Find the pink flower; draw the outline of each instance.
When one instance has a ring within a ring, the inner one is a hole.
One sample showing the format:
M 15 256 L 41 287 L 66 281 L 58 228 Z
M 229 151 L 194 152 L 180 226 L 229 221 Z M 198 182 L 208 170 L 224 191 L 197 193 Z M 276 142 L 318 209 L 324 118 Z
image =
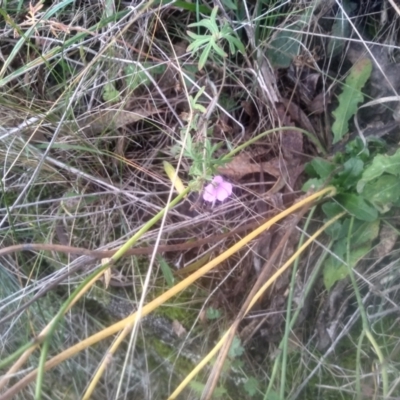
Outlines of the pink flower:
M 210 202 L 215 202 L 216 200 L 223 201 L 232 194 L 232 185 L 228 182 L 224 181 L 223 176 L 215 176 L 210 184 L 207 185 L 204 190 L 203 197 L 204 200 Z

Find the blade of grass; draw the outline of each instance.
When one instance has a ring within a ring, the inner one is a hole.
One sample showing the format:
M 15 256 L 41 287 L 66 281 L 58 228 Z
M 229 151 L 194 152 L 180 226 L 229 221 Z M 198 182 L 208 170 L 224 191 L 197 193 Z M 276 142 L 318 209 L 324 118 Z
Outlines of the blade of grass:
M 288 330 L 290 332 L 296 322 L 304 304 L 304 300 L 306 299 L 314 285 L 319 275 L 322 266 L 326 258 L 329 254 L 329 251 L 325 251 L 321 256 L 318 261 L 308 281 L 301 304 L 299 304 L 290 322 Z M 279 352 L 275 360 L 268 386 L 267 390 L 264 394 L 264 400 L 268 399 L 273 388 L 276 375 L 277 375 L 279 366 L 281 361 L 282 353 L 283 352 Z M 285 334 L 277 348 L 282 351 L 288 340 L 288 338 L 286 335 L 286 327 L 285 329 Z M 327 249 L 331 248 L 333 244 L 333 240 L 331 243 L 327 245 Z M 285 372 L 281 369 L 283 374 Z
M 128 249 L 132 247 L 141 237 L 145 233 L 156 223 L 163 217 L 165 213 L 177 204 L 191 191 L 191 187 L 189 186 L 173 200 L 168 205 L 149 221 L 118 250 L 107 262 L 102 265 L 100 269 L 94 272 L 86 279 L 78 287 L 63 305 L 55 317 L 43 343 L 38 369 L 37 388 L 36 395 L 37 399 L 41 397 L 41 391 L 45 368 L 46 360 L 51 338 L 61 319 L 65 315 L 66 311 L 75 297 L 90 280 L 97 279 L 107 269 L 118 261 Z
M 324 196 L 334 196 L 336 192 L 335 188 L 331 186 L 309 196 L 273 218 L 266 222 L 230 248 L 174 287 L 142 308 L 141 316 L 145 316 L 200 278 L 233 254 L 278 221 L 309 203 Z M 136 321 L 138 314 L 135 312 L 130 316 L 95 334 L 62 352 L 45 363 L 42 367 L 45 371 L 50 369 L 88 347 L 110 336 L 123 329 L 128 325 Z M 2 400 L 6 400 L 11 398 L 33 380 L 38 375 L 38 368 L 27 375 L 3 394 Z M 73 297 L 81 290 L 84 284 L 100 272 L 97 271 L 92 274 L 79 286 L 65 303 L 56 317 L 61 320 L 62 314 L 71 302 Z M 112 262 L 117 260 L 125 250 L 131 246 L 131 242 L 138 239 L 139 231 L 119 251 L 118 257 L 114 257 L 100 269 L 102 270 L 108 268 Z M 186 191 L 173 200 L 181 199 L 186 193 Z M 140 231 L 140 236 L 143 232 L 144 226 Z
M 327 222 L 319 229 L 304 243 L 302 247 L 297 250 L 281 268 L 277 271 L 272 276 L 260 289 L 254 297 L 246 312 L 246 315 L 248 313 L 260 297 L 264 294 L 265 290 L 271 286 L 276 280 L 307 247 L 321 234 L 331 225 L 343 216 L 346 213 L 344 212 L 339 214 Z M 224 344 L 231 331 L 231 327 L 223 336 L 217 344 L 205 358 L 200 362 L 178 387 L 168 399 L 169 400 L 174 400 L 194 377 L 212 358 Z
M 375 351 L 380 363 L 381 368 L 381 372 L 383 387 L 383 398 L 387 397 L 389 386 L 387 366 L 383 356 L 382 352 L 371 331 L 369 327 L 367 315 L 365 310 L 359 289 L 354 275 L 353 268 L 351 266 L 351 239 L 353 228 L 354 222 L 354 218 L 352 215 L 350 222 L 348 233 L 347 246 L 347 266 L 349 273 L 350 278 L 357 301 L 360 314 L 365 335 L 369 340 L 372 346 Z
M 287 302 L 286 321 L 285 328 L 284 337 L 282 341 L 283 344 L 282 349 L 282 356 L 281 377 L 280 398 L 284 398 L 286 379 L 287 356 L 288 354 L 288 340 L 290 332 L 291 310 L 294 293 L 295 282 L 300 258 L 297 258 L 293 266 L 292 276 L 291 280 L 289 293 Z M 314 206 L 308 215 L 304 228 L 305 233 L 306 232 L 316 209 Z M 299 239 L 298 249 L 302 246 L 305 237 L 304 232 Z

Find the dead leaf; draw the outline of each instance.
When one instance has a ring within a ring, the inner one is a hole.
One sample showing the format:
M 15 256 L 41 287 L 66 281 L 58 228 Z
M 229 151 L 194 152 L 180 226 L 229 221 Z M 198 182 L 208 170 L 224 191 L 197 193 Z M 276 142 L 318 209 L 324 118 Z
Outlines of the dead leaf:
M 276 158 L 272 160 L 267 162 L 255 163 L 252 162 L 253 156 L 248 153 L 242 153 L 237 156 L 229 163 L 222 167 L 218 167 L 217 172 L 231 179 L 236 181 L 240 180 L 244 176 L 250 174 L 256 173 L 260 173 L 261 169 L 265 174 L 266 173 L 278 179 L 281 175 L 279 167 L 279 160 Z
M 315 115 L 317 115 L 321 114 L 326 110 L 326 106 L 331 103 L 331 97 L 325 93 L 323 91 L 316 96 L 315 96 L 311 103 L 307 106 L 308 110 Z
M 282 101 L 285 106 L 287 110 L 287 112 L 293 122 L 298 124 L 302 129 L 304 129 L 313 134 L 315 134 L 315 132 L 314 128 L 306 114 L 303 111 L 298 105 L 293 102 L 286 99 L 282 99 Z
M 305 103 L 308 105 L 315 96 L 317 84 L 320 77 L 320 73 L 310 73 L 306 75 L 306 76 L 302 81 L 302 88 L 304 92 L 304 98 L 306 99 Z
M 303 134 L 296 130 L 288 130 L 282 132 L 281 139 L 281 145 L 283 153 L 287 159 L 298 158 L 303 151 Z M 284 99 L 285 105 L 279 104 L 277 107 L 278 114 L 282 124 L 285 126 L 294 126 L 292 114 L 298 111 L 295 107 L 291 107 L 292 103 Z
M 113 109 L 101 110 L 91 115 L 84 117 L 77 121 L 80 130 L 87 136 L 96 136 L 102 133 L 106 128 L 117 129 L 146 118 L 151 115 L 158 112 L 155 108 L 148 111 L 140 108 L 137 109 L 128 111 L 119 109 Z
M 109 269 L 106 269 L 103 275 L 104 283 L 105 288 L 108 289 L 111 279 L 112 275 L 111 274 L 111 268 L 107 268 Z M 102 265 L 103 265 L 110 261 L 110 258 L 103 258 L 101 261 Z
M 172 323 L 172 328 L 174 333 L 180 338 L 186 335 L 187 333 L 186 329 L 183 326 L 179 321 L 175 320 Z
M 385 224 L 382 227 L 379 235 L 380 239 L 379 244 L 375 247 L 374 252 L 377 257 L 381 258 L 388 255 L 393 248 L 398 238 L 397 232 L 391 227 Z

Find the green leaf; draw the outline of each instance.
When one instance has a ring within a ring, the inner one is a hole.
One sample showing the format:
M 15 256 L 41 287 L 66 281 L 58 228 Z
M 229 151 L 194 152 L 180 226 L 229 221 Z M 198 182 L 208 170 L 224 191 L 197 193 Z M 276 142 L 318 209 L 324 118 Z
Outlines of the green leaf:
M 212 21 L 208 19 L 204 19 L 196 23 L 189 24 L 188 27 L 203 27 L 207 29 L 213 34 L 218 34 L 218 26 Z
M 235 54 L 236 53 L 236 49 L 240 51 L 243 55 L 245 52 L 245 48 L 242 42 L 237 38 L 233 36 L 231 36 L 226 38 L 228 41 L 230 46 L 230 50 L 231 54 Z
M 174 275 L 171 269 L 166 261 L 163 257 L 159 256 L 157 256 L 158 261 L 160 265 L 161 270 L 168 287 L 173 287 L 174 285 L 174 279 L 175 281 Z
M 363 101 L 364 97 L 361 91 L 371 74 L 372 70 L 372 62 L 367 58 L 363 58 L 354 64 L 345 82 L 342 93 L 338 97 L 339 104 L 337 108 L 333 113 L 334 118 L 335 116 L 335 121 L 332 127 L 332 131 L 334 136 L 333 143 L 334 144 L 340 141 L 349 131 L 349 119 L 357 113 L 358 104 Z
M 192 380 L 189 384 L 190 388 L 194 391 L 198 393 L 200 397 L 205 387 L 205 386 L 202 382 Z M 213 398 L 217 399 L 221 398 L 227 394 L 227 392 L 225 388 L 221 387 L 217 387 L 214 391 L 213 394 Z
M 143 69 L 136 65 L 129 65 L 124 68 L 124 71 L 126 76 L 125 80 L 127 85 L 129 89 L 134 90 L 142 85 L 146 85 L 152 83 L 148 75 L 154 77 L 163 74 L 166 70 L 166 66 L 152 63 L 148 62 L 144 62 L 142 65 Z
M 395 154 L 391 156 L 378 154 L 373 160 L 370 166 L 365 169 L 360 180 L 357 185 L 357 192 L 361 193 L 366 183 L 375 179 L 379 177 L 385 173 L 391 174 L 395 176 L 400 176 L 400 149 L 398 149 Z
M 212 307 L 208 307 L 206 311 L 206 317 L 208 320 L 212 320 L 219 319 L 221 316 L 221 311 Z
M 347 189 L 351 188 L 352 186 L 356 186 L 358 178 L 360 178 L 364 167 L 364 163 L 360 159 L 356 158 L 351 158 L 343 164 L 343 169 L 338 175 L 336 180 L 342 188 Z
M 389 211 L 394 203 L 397 203 L 400 198 L 400 180 L 397 176 L 389 175 L 385 174 L 375 180 L 368 182 L 365 186 L 362 193 L 364 197 L 368 199 L 379 211 L 383 213 Z
M 176 1 L 172 0 L 156 0 L 154 4 L 155 5 L 169 5 L 167 4 L 173 3 L 173 7 L 176 8 L 180 8 L 188 11 L 195 12 L 199 11 L 202 14 L 208 15 L 211 14 L 211 9 L 205 5 L 201 5 L 184 1 L 180 0 Z
M 325 180 L 324 179 L 312 178 L 305 182 L 305 183 L 302 187 L 302 191 L 305 192 L 307 192 L 312 189 L 313 190 L 318 190 L 322 188 L 325 182 Z
M 325 233 L 330 236 L 333 240 L 337 240 L 339 237 L 341 230 L 342 226 L 340 222 L 337 221 L 331 225 L 326 229 Z
M 329 201 L 331 202 L 327 202 L 322 205 L 322 209 L 325 214 L 329 219 L 334 218 L 334 217 L 342 212 L 343 212 L 343 208 L 338 204 L 335 202 Z
M 335 197 L 338 202 L 345 210 L 356 218 L 364 221 L 371 222 L 375 220 L 378 216 L 377 210 L 373 207 L 367 204 L 365 200 L 361 196 L 354 194 L 340 194 Z
M 226 58 L 228 56 L 224 50 L 214 41 L 212 41 L 212 46 L 215 52 L 223 58 Z
M 342 264 L 339 267 L 334 265 L 333 260 L 333 258 L 329 258 L 326 262 L 324 266 L 323 273 L 323 279 L 324 285 L 327 290 L 331 289 L 335 283 L 347 277 L 348 273 L 348 269 L 346 265 Z
M 120 95 L 119 91 L 115 88 L 115 85 L 111 82 L 109 82 L 104 85 L 102 94 L 104 101 L 114 103 L 119 101 L 120 99 Z
M 305 171 L 311 176 L 317 176 L 323 179 L 325 179 L 329 177 L 331 173 L 335 170 L 336 166 L 336 165 L 328 161 L 318 157 L 316 157 L 310 162 L 306 164 Z
M 231 346 L 229 350 L 229 357 L 234 358 L 241 356 L 244 352 L 244 348 L 242 347 L 240 338 L 236 336 L 235 336 L 232 342 Z
M 198 66 L 199 70 L 200 72 L 206 63 L 209 55 L 211 51 L 211 49 L 213 45 L 213 41 L 211 39 L 210 41 L 206 46 L 203 51 L 200 57 Z
M 255 378 L 253 377 L 249 377 L 245 383 L 243 387 L 244 387 L 244 389 L 249 396 L 252 397 L 257 393 L 259 385 L 259 381 Z
M 231 0 L 222 0 L 222 4 L 228 9 L 232 11 L 236 11 L 238 9 L 236 4 Z
M 328 42 L 327 53 L 331 58 L 337 55 L 343 50 L 346 43 L 345 39 L 349 38 L 351 33 L 351 27 L 350 22 L 344 12 L 348 15 L 352 13 L 356 7 L 354 3 L 347 0 L 342 0 L 342 7 L 339 7 L 332 28 L 331 35 L 328 36 Z
M 279 394 L 275 391 L 271 390 L 265 398 L 264 396 L 264 400 L 282 400 Z
M 270 42 L 266 54 L 273 68 L 288 68 L 292 62 L 294 58 L 300 54 L 302 43 L 302 39 L 303 35 L 302 30 L 308 27 L 312 13 L 312 7 L 308 7 L 298 21 L 288 26 L 291 31 L 285 31 L 285 29 L 278 30 Z
M 335 258 L 331 256 L 324 262 L 323 277 L 324 284 L 327 290 L 330 290 L 335 283 L 347 277 L 349 272 L 348 267 Z M 350 267 L 353 268 L 358 262 L 361 259 L 371 250 L 371 244 L 369 243 L 351 250 L 350 257 Z M 339 255 L 337 251 L 333 251 L 336 255 L 343 259 L 346 252 L 345 248 Z M 347 240 L 343 240 L 341 244 L 345 246 Z
M 356 247 L 367 243 L 371 243 L 373 240 L 377 238 L 379 234 L 380 220 L 378 219 L 374 221 L 366 223 L 361 223 L 354 231 L 351 238 L 351 246 Z

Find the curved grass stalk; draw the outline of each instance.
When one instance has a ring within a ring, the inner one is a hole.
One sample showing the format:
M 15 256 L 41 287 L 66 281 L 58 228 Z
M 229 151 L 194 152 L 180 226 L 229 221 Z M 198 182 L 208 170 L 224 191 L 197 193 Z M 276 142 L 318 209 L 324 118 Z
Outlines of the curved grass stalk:
M 318 137 L 307 131 L 300 128 L 294 127 L 278 127 L 266 131 L 258 135 L 238 146 L 233 150 L 224 156 L 221 160 L 228 159 L 232 157 L 250 145 L 255 143 L 262 138 L 271 134 L 275 132 L 293 130 L 302 133 L 310 139 L 323 155 L 327 155 L 327 151 L 325 149 L 322 145 Z
M 42 349 L 38 369 L 37 381 L 38 379 L 36 399 L 39 399 L 42 385 L 43 376 L 44 376 L 46 360 L 51 338 L 59 322 L 70 306 L 70 304 L 73 300 L 84 287 L 86 287 L 88 281 L 90 282 L 95 281 L 111 266 L 115 264 L 126 252 L 129 249 L 156 223 L 163 217 L 166 212 L 177 204 L 190 192 L 191 187 L 189 186 L 182 192 L 154 217 L 149 221 L 118 250 L 107 262 L 103 264 L 101 268 L 93 273 L 80 285 L 63 305 L 58 313 L 54 318 L 52 323 L 45 338 Z
M 84 395 L 83 400 L 87 400 L 90 399 L 107 365 L 107 360 L 106 356 L 103 360 Z M 126 337 L 131 330 L 133 326 L 133 322 L 126 325 L 107 353 L 107 358 L 110 355 L 114 355 L 119 346 Z M 302 202 L 300 202 L 289 208 L 286 212 L 290 211 L 292 209 L 291 213 L 294 211 L 293 208 L 296 210 L 300 207 Z M 234 251 L 237 251 L 245 245 L 243 243 L 240 247 L 236 246 L 241 242 L 239 242 L 230 248 L 239 247 Z M 275 218 L 279 218 L 278 220 L 283 218 L 281 215 L 284 213 L 279 213 Z M 272 225 L 271 222 L 274 218 L 269 221 L 270 225 L 266 228 L 263 229 L 265 230 L 267 229 Z M 303 199 L 308 200 L 309 198 Z M 284 216 L 289 215 L 288 213 Z M 204 269 L 207 265 L 203 267 Z M 243 238 L 246 239 L 247 237 Z M 174 288 L 170 289 L 173 290 Z
M 352 215 L 350 222 L 348 233 L 347 244 L 347 265 L 349 274 L 356 298 L 358 305 L 363 327 L 363 332 L 361 336 L 366 336 L 370 342 L 378 358 L 380 363 L 382 379 L 383 389 L 383 398 L 387 398 L 389 387 L 387 365 L 384 358 L 383 354 L 371 331 L 369 327 L 368 319 L 363 303 L 359 289 L 353 271 L 353 267 L 351 267 L 351 263 L 350 259 L 351 255 L 351 237 L 353 230 L 354 221 L 354 217 Z
M 283 274 L 303 251 L 321 234 L 331 225 L 347 213 L 344 212 L 339 214 L 326 223 L 311 236 L 289 259 L 279 270 L 275 272 L 272 276 L 260 289 L 254 297 L 246 311 L 245 316 L 248 313 L 257 301 L 264 293 L 276 280 L 279 276 Z M 231 331 L 232 327 L 230 327 L 217 344 L 205 358 L 200 362 L 171 395 L 167 400 L 174 400 L 194 377 L 212 358 L 224 344 Z
M 295 261 L 293 266 L 292 277 L 290 284 L 290 288 L 288 297 L 287 301 L 286 322 L 285 326 L 284 337 L 282 349 L 282 368 L 280 392 L 280 398 L 284 398 L 286 378 L 286 374 L 285 373 L 287 364 L 288 344 L 289 336 L 291 328 L 291 307 L 293 299 L 294 293 L 295 282 L 300 258 L 298 257 Z M 308 215 L 306 222 L 304 226 L 304 231 L 307 232 L 310 223 L 317 207 L 313 207 L 313 208 Z M 303 244 L 305 236 L 303 232 L 300 238 L 298 248 L 300 248 Z
M 319 275 L 322 265 L 326 258 L 329 253 L 325 251 L 318 260 L 308 281 L 304 294 L 303 298 L 303 302 L 298 306 L 293 316 L 289 322 L 288 318 L 286 324 L 289 324 L 289 326 L 285 328 L 285 332 L 283 337 L 278 347 L 279 353 L 275 360 L 270 377 L 269 383 L 266 391 L 264 394 L 264 400 L 267 399 L 272 389 L 278 370 L 282 357 L 284 357 L 284 349 L 287 345 L 289 334 L 295 323 L 299 315 L 304 304 L 304 300 L 308 295 L 314 284 L 316 280 Z M 285 372 L 284 363 L 286 364 L 286 361 L 283 360 L 281 370 L 281 380 Z M 333 242 L 332 240 L 326 247 L 328 249 L 332 248 Z M 288 309 L 290 304 L 288 300 Z
M 11 377 L 15 373 L 25 364 L 29 357 L 40 345 L 46 338 L 49 333 L 51 327 L 54 322 L 55 318 L 54 317 L 34 340 L 33 343 L 29 343 L 21 348 L 15 353 L 2 362 L 0 369 L 5 366 L 12 362 L 15 358 L 19 356 L 19 358 L 16 363 L 12 366 L 0 380 L 0 391 L 6 385 Z M 69 311 L 76 303 L 92 286 L 99 278 L 104 272 L 103 270 L 101 273 L 99 273 L 91 279 L 84 285 L 80 291 L 73 299 L 69 306 L 66 310 L 65 313 Z
M 142 308 L 141 316 L 145 316 L 203 276 L 226 259 L 235 253 L 252 240 L 271 227 L 275 223 L 308 204 L 324 196 L 333 196 L 337 193 L 334 187 L 330 186 L 307 197 L 265 223 L 246 236 L 233 246 L 178 284 Z M 138 313 L 136 312 L 128 317 L 93 335 L 62 352 L 48 361 L 42 364 L 41 368 L 46 371 L 52 368 L 81 351 L 102 340 L 122 330 L 126 327 L 134 323 L 138 318 Z M 124 252 L 136 242 L 140 236 L 150 228 L 152 224 L 162 217 L 166 210 L 164 209 L 135 234 L 101 269 L 101 271 L 106 269 L 122 256 Z M 38 374 L 38 368 L 27 375 L 3 394 L 1 400 L 6 400 L 11 398 L 23 388 L 27 386 Z M 53 330 L 71 301 L 87 282 L 99 273 L 99 270 L 90 276 L 76 289 L 72 295 L 65 303 L 55 318 L 58 318 L 53 325 Z M 170 204 L 168 209 L 174 205 L 186 195 L 190 189 L 189 186 L 185 191 L 175 198 Z
M 16 358 L 20 357 L 14 365 L 10 369 L 6 375 L 0 381 L 0 388 L 6 385 L 12 373 L 16 372 L 26 361 L 32 352 L 42 343 L 44 343 L 40 360 L 38 371 L 42 371 L 38 376 L 41 380 L 43 375 L 45 360 L 47 353 L 49 342 L 53 333 L 64 314 L 68 311 L 98 278 L 111 266 L 124 255 L 127 250 L 134 245 L 139 238 L 152 227 L 155 223 L 159 221 L 167 211 L 180 202 L 191 189 L 190 185 L 185 191 L 178 195 L 175 199 L 171 201 L 169 205 L 162 210 L 154 217 L 149 221 L 130 239 L 109 259 L 107 263 L 104 263 L 100 269 L 95 271 L 80 284 L 62 306 L 57 314 L 53 319 L 37 338 L 31 343 L 19 349 L 2 363 L 1 367 L 6 366 Z M 39 387 L 41 385 L 39 380 Z

